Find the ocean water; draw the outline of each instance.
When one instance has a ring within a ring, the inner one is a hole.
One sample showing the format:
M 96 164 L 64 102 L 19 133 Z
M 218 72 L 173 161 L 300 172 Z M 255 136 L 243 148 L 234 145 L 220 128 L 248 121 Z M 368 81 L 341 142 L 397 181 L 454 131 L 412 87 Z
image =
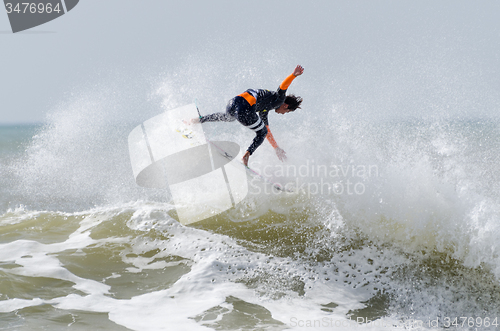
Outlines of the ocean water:
M 171 82 L 159 84 L 149 105 L 137 110 L 143 99 L 96 88 L 73 95 L 50 111 L 45 124 L 36 125 L 0 126 L 0 329 L 9 330 L 354 330 L 440 329 L 495 330 L 500 326 L 500 128 L 500 121 L 484 118 L 397 118 L 374 121 L 355 117 L 337 105 L 315 105 L 318 116 L 270 115 L 275 137 L 288 154 L 288 161 L 280 164 L 267 142 L 252 156 L 250 166 L 274 180 L 295 188 L 295 193 L 277 192 L 264 183 L 251 181 L 250 194 L 236 208 L 189 226 L 180 225 L 168 191 L 141 188 L 135 185 L 128 153 L 127 135 L 135 126 L 164 110 L 182 105 L 179 91 L 173 94 Z M 205 126 L 207 136 L 217 140 L 230 140 L 246 147 L 253 135 L 236 124 L 219 123 Z M 199 100 L 202 113 L 224 106 L 222 94 L 213 100 Z M 313 111 L 304 105 L 302 112 Z

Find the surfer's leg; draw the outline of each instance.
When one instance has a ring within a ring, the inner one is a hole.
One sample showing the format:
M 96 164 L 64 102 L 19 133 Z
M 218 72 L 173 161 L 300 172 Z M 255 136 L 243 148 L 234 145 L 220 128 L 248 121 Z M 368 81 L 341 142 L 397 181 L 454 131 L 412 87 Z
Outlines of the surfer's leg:
M 218 121 L 231 122 L 235 120 L 235 118 L 225 113 L 219 112 L 221 113 L 216 113 L 204 116 L 201 117 L 200 121 L 201 123 L 208 122 L 214 122 Z
M 201 117 L 200 121 L 201 123 L 208 122 L 222 121 L 227 122 L 231 122 L 235 120 L 236 106 L 233 98 L 228 103 L 226 108 L 226 112 L 224 113 L 221 112 L 208 115 L 204 116 Z

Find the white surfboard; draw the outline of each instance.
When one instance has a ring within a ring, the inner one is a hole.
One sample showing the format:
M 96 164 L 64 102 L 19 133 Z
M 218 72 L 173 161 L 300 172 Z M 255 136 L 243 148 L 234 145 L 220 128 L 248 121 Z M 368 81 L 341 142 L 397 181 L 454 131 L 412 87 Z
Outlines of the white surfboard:
M 175 204 L 179 220 L 183 224 L 194 223 L 218 214 L 233 207 L 247 196 L 248 186 L 246 173 L 238 165 L 240 157 L 238 144 L 228 142 L 222 142 L 225 149 L 230 151 L 235 157 L 231 160 L 217 153 L 213 153 L 211 146 L 207 141 L 200 123 L 186 124 L 185 121 L 199 116 L 195 104 L 185 106 L 167 111 L 148 120 L 133 130 L 129 136 L 129 149 L 132 166 L 136 182 L 140 186 L 151 188 L 168 188 Z

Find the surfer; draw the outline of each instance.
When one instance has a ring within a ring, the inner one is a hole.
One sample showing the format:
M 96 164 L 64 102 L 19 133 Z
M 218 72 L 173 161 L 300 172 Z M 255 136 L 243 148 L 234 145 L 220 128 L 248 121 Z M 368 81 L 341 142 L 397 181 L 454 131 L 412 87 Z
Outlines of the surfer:
M 284 150 L 279 147 L 270 131 L 268 120 L 269 111 L 274 109 L 277 114 L 285 114 L 300 108 L 303 99 L 293 94 L 286 96 L 286 91 L 294 79 L 298 76 L 302 75 L 304 68 L 298 65 L 294 70 L 280 85 L 276 92 L 263 89 L 248 89 L 243 93 L 235 97 L 228 102 L 225 113 L 216 113 L 194 119 L 190 122 L 206 122 L 223 121 L 230 122 L 237 120 L 243 125 L 254 131 L 256 135 L 243 157 L 242 161 L 247 167 L 249 158 L 253 153 L 262 143 L 266 137 L 275 150 L 278 157 L 281 161 L 286 160 L 286 154 Z

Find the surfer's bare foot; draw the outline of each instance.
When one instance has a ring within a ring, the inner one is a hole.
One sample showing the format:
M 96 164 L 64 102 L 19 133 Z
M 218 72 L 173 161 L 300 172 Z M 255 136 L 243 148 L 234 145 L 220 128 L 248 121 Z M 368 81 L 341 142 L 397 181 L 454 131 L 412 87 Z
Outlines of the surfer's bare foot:
M 200 119 L 198 118 L 193 118 L 189 120 L 186 120 L 182 121 L 186 124 L 190 125 L 193 124 L 200 123 Z

